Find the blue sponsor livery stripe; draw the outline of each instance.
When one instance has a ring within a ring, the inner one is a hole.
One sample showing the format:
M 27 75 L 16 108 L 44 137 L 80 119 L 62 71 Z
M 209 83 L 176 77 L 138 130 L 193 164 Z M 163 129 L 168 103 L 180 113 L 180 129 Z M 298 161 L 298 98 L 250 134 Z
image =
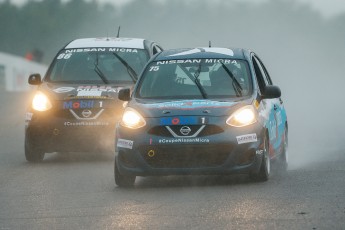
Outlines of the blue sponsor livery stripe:
M 185 101 L 177 101 L 158 103 L 150 104 L 146 105 L 148 109 L 149 108 L 166 109 L 168 108 L 187 109 L 208 108 L 219 108 L 232 106 L 236 103 L 232 102 L 225 102 L 206 100 L 187 100 Z
M 160 125 L 191 125 L 198 124 L 198 118 L 196 117 L 181 116 L 177 117 L 165 117 L 160 119 Z

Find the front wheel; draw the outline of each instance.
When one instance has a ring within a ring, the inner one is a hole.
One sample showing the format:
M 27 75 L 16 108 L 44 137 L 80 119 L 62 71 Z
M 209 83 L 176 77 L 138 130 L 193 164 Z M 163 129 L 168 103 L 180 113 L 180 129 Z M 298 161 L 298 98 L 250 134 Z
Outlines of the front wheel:
M 25 144 L 24 148 L 26 160 L 29 162 L 39 162 L 43 161 L 45 153 L 41 151 L 40 151 L 33 147 L 32 142 L 31 144 L 27 137 L 25 137 Z
M 269 179 L 271 168 L 271 161 L 269 155 L 269 144 L 268 140 L 269 140 L 267 135 L 265 135 L 264 144 L 264 148 L 261 165 L 258 173 L 254 173 L 250 174 L 250 178 L 255 181 L 262 182 L 266 181 Z
M 133 186 L 136 178 L 136 176 L 128 175 L 124 175 L 119 172 L 116 162 L 116 160 L 115 159 L 114 166 L 114 172 L 115 184 L 119 186 L 120 187 L 129 187 Z

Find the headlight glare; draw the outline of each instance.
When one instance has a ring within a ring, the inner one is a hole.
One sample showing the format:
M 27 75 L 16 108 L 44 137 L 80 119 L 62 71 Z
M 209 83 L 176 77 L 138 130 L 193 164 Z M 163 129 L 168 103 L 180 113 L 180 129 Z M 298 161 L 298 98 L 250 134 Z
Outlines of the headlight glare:
M 257 121 L 256 116 L 256 112 L 253 106 L 249 105 L 241 108 L 236 111 L 227 119 L 226 123 L 231 126 L 238 127 L 243 127 L 254 123 Z
M 46 111 L 52 108 L 52 104 L 51 103 L 47 96 L 41 92 L 37 92 L 34 96 L 34 97 L 32 101 L 32 107 L 34 110 L 41 111 Z
M 135 110 L 131 108 L 127 107 L 124 112 L 123 117 L 122 115 L 121 125 L 125 127 L 133 129 L 137 129 L 142 127 L 146 125 L 146 123 L 143 117 Z

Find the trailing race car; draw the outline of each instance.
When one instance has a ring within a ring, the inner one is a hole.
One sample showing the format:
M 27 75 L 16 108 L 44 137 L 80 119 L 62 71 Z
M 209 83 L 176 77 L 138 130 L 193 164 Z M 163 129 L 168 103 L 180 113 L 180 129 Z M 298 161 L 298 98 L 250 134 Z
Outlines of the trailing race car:
M 39 74 L 30 75 L 28 81 L 30 85 L 39 85 L 26 114 L 25 139 L 25 155 L 27 160 L 35 162 L 43 160 L 45 153 L 57 152 L 102 151 L 114 151 L 115 127 L 116 121 L 121 117 L 123 110 L 123 102 L 118 100 L 117 95 L 120 89 L 124 87 L 132 87 L 137 80 L 137 76 L 152 56 L 163 50 L 157 43 L 143 39 L 131 38 L 84 38 L 72 41 L 60 50 L 54 59 L 43 80 Z
M 280 169 L 287 170 L 288 123 L 279 87 L 273 85 L 267 70 L 260 59 L 254 52 L 243 49 L 213 48 L 188 49 L 165 50 L 151 59 L 138 81 L 131 96 L 129 89 L 121 89 L 118 96 L 122 101 L 128 101 L 122 118 L 117 127 L 115 160 L 114 167 L 115 183 L 119 186 L 129 186 L 134 184 L 136 176 L 182 175 L 199 174 L 221 174 L 244 173 L 258 181 L 267 181 L 270 175 L 271 161 L 277 161 Z

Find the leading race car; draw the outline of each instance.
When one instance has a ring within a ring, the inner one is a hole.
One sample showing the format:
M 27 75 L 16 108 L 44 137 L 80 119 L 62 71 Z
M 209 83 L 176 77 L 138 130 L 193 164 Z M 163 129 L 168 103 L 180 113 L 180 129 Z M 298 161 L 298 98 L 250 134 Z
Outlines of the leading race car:
M 31 74 L 28 80 L 30 85 L 38 85 L 37 91 L 33 97 L 32 102 L 26 114 L 25 139 L 25 156 L 28 161 L 42 161 L 45 153 L 58 152 L 69 152 L 90 151 L 94 152 L 107 151 L 114 152 L 115 126 L 116 122 L 121 116 L 123 109 L 123 103 L 117 99 L 117 92 L 123 87 L 132 87 L 137 79 L 137 75 L 141 72 L 150 57 L 157 53 L 161 52 L 162 48 L 155 42 L 143 39 L 133 38 L 109 38 L 87 38 L 77 39 L 69 43 L 59 51 L 42 80 L 40 74 Z
M 288 123 L 279 87 L 273 85 L 268 72 L 259 57 L 253 51 L 242 49 L 214 48 L 196 48 L 194 49 L 180 49 L 163 51 L 152 59 L 143 72 L 132 94 L 129 89 L 121 89 L 119 93 L 119 99 L 128 102 L 121 120 L 117 128 L 114 169 L 115 183 L 119 186 L 129 186 L 134 184 L 136 176 L 182 175 L 199 174 L 221 174 L 242 173 L 249 174 L 251 178 L 261 182 L 269 179 L 271 168 L 271 161 L 277 161 L 278 168 L 285 170 L 287 166 Z

